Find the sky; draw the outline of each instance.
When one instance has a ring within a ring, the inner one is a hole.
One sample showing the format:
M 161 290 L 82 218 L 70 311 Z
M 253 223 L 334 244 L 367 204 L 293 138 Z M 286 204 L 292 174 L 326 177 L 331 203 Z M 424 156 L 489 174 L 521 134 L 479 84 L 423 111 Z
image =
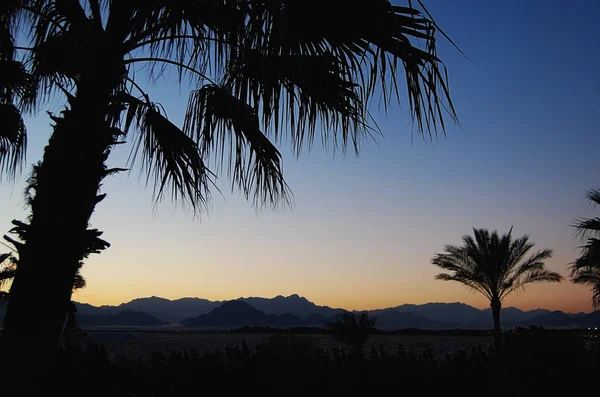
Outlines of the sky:
M 445 137 L 424 142 L 410 124 L 407 102 L 387 113 L 374 112 L 384 136 L 362 144 L 360 156 L 333 154 L 317 147 L 296 159 L 284 144 L 284 175 L 294 194 L 294 207 L 288 211 L 255 210 L 239 193 L 229 194 L 229 182 L 224 175 L 218 183 L 224 195 L 214 194 L 207 212 L 195 218 L 189 208 L 166 201 L 153 205 L 151 188 L 146 188 L 135 171 L 107 178 L 101 190 L 109 195 L 92 216 L 92 226 L 101 229 L 112 247 L 88 260 L 82 271 L 88 287 L 74 294 L 75 300 L 96 305 L 115 304 L 151 295 L 168 298 L 193 297 L 220 300 L 251 296 L 302 295 L 318 304 L 355 309 L 372 309 L 410 303 L 461 301 L 483 309 L 489 302 L 457 284 L 433 280 L 438 271 L 429 261 L 448 244 L 459 244 L 462 236 L 478 226 L 506 233 L 512 225 L 514 236 L 528 234 L 538 249 L 551 248 L 555 253 L 546 266 L 566 276 L 568 264 L 577 257 L 579 241 L 570 225 L 578 218 L 596 216 L 600 213 L 586 202 L 585 191 L 600 187 L 598 172 L 600 168 L 600 80 L 597 73 L 600 60 L 600 3 L 594 0 L 579 0 L 567 3 L 556 0 L 501 1 L 457 0 L 425 0 L 436 21 L 473 62 L 468 60 L 440 38 L 438 53 L 448 67 L 451 93 L 460 121 L 460 126 L 450 124 Z M 12 219 L 24 219 L 27 214 L 21 193 L 31 164 L 39 160 L 51 130 L 49 117 L 43 112 L 27 120 L 29 135 L 27 167 L 14 184 L 3 180 L 0 186 L 0 225 L 8 231 Z M 505 300 L 505 305 L 529 309 L 540 307 L 573 312 L 592 310 L 589 289 L 566 281 L 560 284 L 536 285 Z M 162 102 L 174 123 L 181 124 L 187 100 L 187 87 L 180 88 L 172 78 L 147 87 L 155 101 Z M 116 148 L 110 160 L 110 166 L 125 166 L 130 149 Z

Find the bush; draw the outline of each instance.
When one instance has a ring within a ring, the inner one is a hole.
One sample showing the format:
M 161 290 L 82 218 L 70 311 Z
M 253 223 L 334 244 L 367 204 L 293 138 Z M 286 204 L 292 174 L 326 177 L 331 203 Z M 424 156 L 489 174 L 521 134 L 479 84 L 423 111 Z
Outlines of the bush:
M 598 372 L 597 345 L 587 348 L 581 337 L 568 332 L 529 328 L 515 330 L 506 335 L 503 354 L 498 355 L 484 346 L 441 356 L 428 349 L 422 352 L 408 351 L 400 346 L 394 351 L 385 350 L 382 346 L 372 346 L 361 358 L 344 348 L 323 349 L 315 345 L 310 338 L 286 333 L 277 333 L 251 351 L 244 342 L 201 355 L 194 351 L 156 353 L 146 360 L 110 359 L 103 346 L 90 342 L 83 347 L 64 350 L 43 370 L 33 375 L 38 383 L 30 381 L 32 374 L 23 374 L 23 379 L 5 378 L 5 386 L 20 393 L 38 384 L 43 395 L 70 396 L 171 396 L 209 395 L 214 396 L 301 396 L 316 395 L 367 396 L 393 393 L 406 395 L 487 396 L 575 395 L 585 390 L 593 390 L 595 376 Z M 29 376 L 29 383 L 21 381 Z

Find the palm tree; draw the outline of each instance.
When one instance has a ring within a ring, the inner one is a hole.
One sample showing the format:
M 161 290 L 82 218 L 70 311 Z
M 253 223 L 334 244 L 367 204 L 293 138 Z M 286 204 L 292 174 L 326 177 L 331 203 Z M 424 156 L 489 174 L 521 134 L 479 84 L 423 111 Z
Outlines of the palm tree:
M 107 169 L 106 161 L 115 145 L 133 140 L 131 165 L 139 165 L 154 188 L 154 199 L 186 200 L 197 211 L 204 209 L 217 172 L 225 172 L 237 188 L 257 206 L 289 204 L 290 194 L 282 173 L 281 155 L 275 145 L 288 135 L 295 153 L 312 145 L 318 129 L 323 144 L 358 149 L 361 139 L 379 132 L 367 109 L 375 94 L 383 96 L 385 105 L 400 98 L 397 73 L 404 71 L 412 119 L 425 137 L 444 130 L 444 114 L 455 119 L 443 65 L 436 55 L 436 25 L 425 8 L 394 6 L 386 0 L 361 0 L 350 4 L 342 0 L 318 1 L 178 0 L 147 1 L 87 0 L 3 0 L 1 17 L 7 27 L 2 37 L 14 51 L 23 53 L 29 84 L 23 89 L 4 87 L 14 98 L 20 95 L 21 110 L 38 109 L 53 93 L 67 99 L 63 112 L 52 116 L 53 131 L 41 161 L 32 169 L 27 196 L 30 214 L 27 222 L 14 221 L 20 263 L 12 287 L 2 339 L 8 347 L 26 349 L 51 349 L 55 344 L 68 309 L 74 277 L 91 240 L 99 250 L 109 247 L 89 225 L 95 206 L 106 197 L 98 193 L 103 179 L 124 169 Z M 141 72 L 148 71 L 150 80 L 157 81 L 167 67 L 173 69 L 182 82 L 198 88 L 191 92 L 186 115 L 181 127 L 174 124 L 142 88 Z M 23 123 L 13 123 L 21 135 L 2 129 L 0 141 L 11 150 L 0 151 L 0 162 L 13 173 L 24 152 Z M 32 39 L 28 46 L 14 47 L 15 29 L 29 26 Z M 64 246 L 60 266 L 47 266 L 45 253 Z M 50 308 L 34 323 L 30 313 L 42 296 Z
M 570 268 L 573 283 L 585 284 L 592 287 L 592 303 L 595 308 L 600 308 L 600 218 L 594 218 L 578 220 L 574 226 L 579 236 L 583 238 L 587 238 L 585 245 L 581 247 L 581 254 Z M 596 205 L 600 205 L 600 189 L 595 189 L 587 192 L 587 197 L 591 204 Z
M 456 281 L 481 294 L 489 299 L 493 317 L 495 347 L 500 350 L 502 343 L 502 335 L 500 318 L 502 302 L 504 298 L 513 292 L 523 290 L 531 284 L 539 282 L 559 282 L 563 279 L 558 273 L 545 269 L 544 260 L 551 258 L 553 252 L 548 249 L 540 250 L 525 258 L 528 253 L 534 245 L 527 235 L 514 240 L 511 235 L 512 229 L 506 234 L 499 236 L 497 231 L 490 232 L 486 229 L 474 229 L 474 238 L 468 235 L 463 236 L 463 246 L 446 245 L 442 254 L 436 254 L 432 260 L 433 264 L 449 272 L 438 274 L 435 279 L 447 281 Z
M 343 312 L 340 318 L 336 322 L 327 324 L 328 329 L 335 340 L 345 343 L 353 349 L 354 354 L 358 357 L 362 357 L 363 351 L 366 344 L 375 327 L 376 321 L 375 317 L 370 317 L 366 311 L 357 316 L 353 313 L 349 312 Z

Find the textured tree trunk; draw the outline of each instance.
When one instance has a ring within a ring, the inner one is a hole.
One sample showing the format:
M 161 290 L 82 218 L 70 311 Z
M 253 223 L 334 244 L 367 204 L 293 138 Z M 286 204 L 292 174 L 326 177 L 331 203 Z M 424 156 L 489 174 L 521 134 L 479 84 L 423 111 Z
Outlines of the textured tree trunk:
M 501 302 L 498 298 L 494 298 L 491 303 L 491 307 L 493 318 L 493 324 L 494 328 L 493 332 L 494 342 L 495 349 L 499 352 L 502 347 L 502 335 L 500 315 L 501 315 Z
M 79 85 L 76 96 L 69 98 L 69 108 L 54 120 L 53 134 L 45 149 L 43 160 L 34 168 L 31 183 L 34 193 L 29 203 L 31 211 L 29 225 L 25 225 L 24 244 L 19 247 L 19 264 L 11 290 L 2 337 L 2 346 L 5 353 L 14 352 L 18 357 L 45 356 L 51 355 L 58 345 L 58 341 L 69 308 L 75 274 L 89 244 L 90 235 L 86 231 L 95 206 L 100 200 L 98 193 L 101 181 L 106 174 L 105 162 L 116 137 L 106 121 L 106 116 L 114 83 L 98 77 Z

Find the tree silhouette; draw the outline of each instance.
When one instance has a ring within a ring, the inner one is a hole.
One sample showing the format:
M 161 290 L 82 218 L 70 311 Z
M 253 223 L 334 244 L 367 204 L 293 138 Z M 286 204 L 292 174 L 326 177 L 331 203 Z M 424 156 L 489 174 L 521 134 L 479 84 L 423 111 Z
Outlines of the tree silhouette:
M 16 252 L 13 248 L 5 244 L 12 252 L 0 254 L 0 307 L 5 307 L 7 304 L 10 296 L 10 292 L 2 291 L 8 283 L 14 279 L 19 262 L 17 257 L 13 256 Z M 72 335 L 78 325 L 78 323 L 76 318 L 77 308 L 74 302 L 70 302 L 64 327 L 65 330 L 69 330 Z M 80 289 L 85 288 L 86 282 L 79 270 L 78 270 L 75 276 L 73 287 L 73 291 Z
M 511 235 L 512 229 L 506 234 L 499 236 L 497 231 L 490 232 L 486 229 L 473 229 L 474 238 L 468 235 L 463 236 L 463 246 L 446 245 L 442 254 L 436 254 L 432 260 L 433 264 L 449 272 L 437 274 L 436 279 L 447 281 L 456 281 L 482 294 L 489 299 L 493 317 L 495 347 L 500 350 L 502 343 L 502 335 L 500 318 L 502 302 L 505 297 L 515 291 L 523 290 L 531 284 L 539 282 L 559 282 L 563 279 L 558 273 L 550 271 L 544 268 L 544 260 L 551 258 L 553 251 L 546 249 L 536 252 L 525 259 L 526 255 L 534 246 L 527 235 L 514 240 Z
M 595 308 L 600 307 L 600 217 L 578 220 L 574 226 L 579 236 L 586 239 L 586 243 L 581 248 L 581 254 L 572 265 L 570 268 L 573 283 L 577 283 L 592 286 L 592 302 Z M 587 192 L 587 198 L 593 206 L 600 205 L 600 189 L 595 189 Z
M 12 287 L 2 338 L 6 346 L 25 349 L 51 349 L 56 342 L 67 311 L 76 270 L 86 254 L 86 242 L 98 236 L 88 229 L 95 206 L 106 197 L 98 193 L 103 179 L 124 169 L 108 169 L 105 163 L 115 145 L 133 141 L 130 166 L 140 166 L 158 201 L 166 197 L 187 202 L 196 211 L 203 211 L 217 172 L 230 176 L 231 184 L 257 205 L 289 205 L 290 195 L 282 173 L 281 155 L 275 144 L 288 137 L 296 154 L 311 147 L 319 130 L 324 145 L 358 150 L 362 139 L 379 132 L 368 110 L 372 97 L 381 95 L 385 107 L 401 99 L 398 76 L 403 70 L 411 116 L 424 136 L 430 137 L 445 129 L 444 117 L 455 117 L 443 66 L 436 54 L 436 25 L 420 1 L 397 7 L 384 0 L 361 0 L 350 4 L 341 0 L 228 1 L 212 0 L 117 1 L 113 0 L 3 0 L 0 16 L 5 28 L 0 32 L 4 59 L 15 59 L 15 50 L 23 53 L 28 86 L 2 85 L 7 96 L 20 98 L 11 130 L 2 129 L 2 164 L 13 173 L 22 158 L 26 141 L 19 110 L 37 109 L 56 93 L 67 100 L 63 112 L 52 115 L 53 131 L 41 161 L 33 167 L 27 197 L 30 213 L 27 223 L 15 221 L 20 263 Z M 181 83 L 193 86 L 183 126 L 176 126 L 142 88 L 145 79 L 156 83 L 168 68 L 178 75 Z M 60 266 L 46 266 L 46 253 L 59 246 L 63 247 Z M 43 296 L 49 307 L 34 324 L 29 314 Z M 28 46 L 14 47 L 17 28 L 33 37 Z
M 370 317 L 366 311 L 357 316 L 353 313 L 349 312 L 343 312 L 340 318 L 336 322 L 326 324 L 329 330 L 334 339 L 346 344 L 352 348 L 354 354 L 358 357 L 362 357 L 364 350 L 366 344 L 375 327 L 376 321 L 375 317 Z

